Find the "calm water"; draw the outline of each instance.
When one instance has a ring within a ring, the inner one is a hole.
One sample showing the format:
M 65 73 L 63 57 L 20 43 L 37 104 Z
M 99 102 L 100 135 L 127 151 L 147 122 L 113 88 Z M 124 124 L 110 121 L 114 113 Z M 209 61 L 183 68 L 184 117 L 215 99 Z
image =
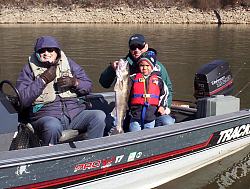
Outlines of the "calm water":
M 192 100 L 193 96 L 193 83 L 194 75 L 200 66 L 216 59 L 222 59 L 229 62 L 234 76 L 235 92 L 241 99 L 241 107 L 244 108 L 250 107 L 250 101 L 249 97 L 250 89 L 250 55 L 249 51 L 250 47 L 250 25 L 224 25 L 220 27 L 213 25 L 209 26 L 205 25 L 156 25 L 150 24 L 146 25 L 118 24 L 112 25 L 65 24 L 55 25 L 51 24 L 45 25 L 26 25 L 0 25 L 0 80 L 7 79 L 15 82 L 22 67 L 27 61 L 27 57 L 32 52 L 36 37 L 43 35 L 53 35 L 59 40 L 65 53 L 82 66 L 94 83 L 94 92 L 109 91 L 104 89 L 98 84 L 99 75 L 110 62 L 123 57 L 127 52 L 127 45 L 128 37 L 134 33 L 140 33 L 144 34 L 151 47 L 158 49 L 158 58 L 167 68 L 174 86 L 174 98 Z M 206 189 L 229 188 L 250 188 L 250 157 L 249 148 L 244 151 L 228 158 L 222 162 L 218 162 L 199 171 L 167 184 L 158 188 L 202 188 Z

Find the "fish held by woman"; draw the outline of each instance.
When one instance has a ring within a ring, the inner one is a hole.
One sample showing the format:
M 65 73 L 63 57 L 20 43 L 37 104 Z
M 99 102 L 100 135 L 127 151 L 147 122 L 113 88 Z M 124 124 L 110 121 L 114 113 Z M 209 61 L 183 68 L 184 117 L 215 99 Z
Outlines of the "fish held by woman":
M 128 101 L 130 92 L 131 84 L 129 70 L 129 62 L 122 59 L 120 59 L 117 66 L 116 73 L 116 82 L 114 87 L 116 104 L 114 109 L 111 114 L 114 117 L 115 121 L 115 127 L 111 128 L 110 135 L 112 135 L 124 132 L 123 127 L 123 122 L 125 118 L 127 110 L 128 110 Z

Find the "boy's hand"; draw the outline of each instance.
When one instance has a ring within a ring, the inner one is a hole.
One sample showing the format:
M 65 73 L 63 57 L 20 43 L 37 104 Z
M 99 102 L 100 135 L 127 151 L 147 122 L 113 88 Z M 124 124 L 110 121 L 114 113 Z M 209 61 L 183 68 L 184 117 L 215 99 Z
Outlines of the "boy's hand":
M 170 114 L 171 111 L 170 110 L 167 106 L 165 110 L 164 107 L 160 106 L 158 109 L 158 112 L 162 115 L 168 114 L 166 115 Z

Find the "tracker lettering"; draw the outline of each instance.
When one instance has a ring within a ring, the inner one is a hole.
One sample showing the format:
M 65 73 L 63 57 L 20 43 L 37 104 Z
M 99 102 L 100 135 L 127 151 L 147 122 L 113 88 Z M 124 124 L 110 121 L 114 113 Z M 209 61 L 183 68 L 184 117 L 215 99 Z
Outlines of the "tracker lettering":
M 244 136 L 249 135 L 250 133 L 250 124 L 245 124 L 247 125 L 236 126 L 238 127 L 228 129 L 220 132 L 220 137 L 217 143 L 218 144 L 222 143 L 223 142 L 238 138 Z

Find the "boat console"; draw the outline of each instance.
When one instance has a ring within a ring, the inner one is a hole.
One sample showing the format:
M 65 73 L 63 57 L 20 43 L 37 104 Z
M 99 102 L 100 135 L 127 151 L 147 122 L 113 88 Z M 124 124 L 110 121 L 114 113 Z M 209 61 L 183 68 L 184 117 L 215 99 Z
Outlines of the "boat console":
M 9 133 L 9 132 L 13 132 L 17 131 L 18 119 L 18 114 L 16 110 L 15 110 L 13 106 L 2 92 L 0 90 L 0 106 L 1 122 L 5 124 L 4 125 L 0 127 L 0 134 Z
M 8 150 L 12 141 L 14 134 L 17 130 L 18 122 L 18 114 L 16 110 L 15 110 L 13 106 L 3 93 L 0 90 L 0 110 L 1 118 L 0 135 L 1 139 L 0 140 L 0 151 Z

